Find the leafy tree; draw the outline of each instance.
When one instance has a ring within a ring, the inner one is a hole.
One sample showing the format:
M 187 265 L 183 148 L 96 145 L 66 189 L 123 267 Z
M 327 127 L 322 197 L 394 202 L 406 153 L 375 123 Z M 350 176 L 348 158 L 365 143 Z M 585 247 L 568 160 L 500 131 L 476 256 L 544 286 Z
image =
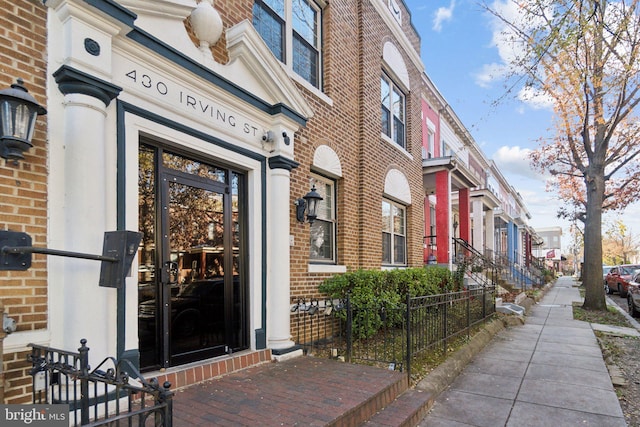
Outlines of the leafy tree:
M 608 225 L 603 242 L 603 262 L 609 265 L 624 264 L 632 263 L 631 257 L 637 253 L 640 246 L 640 241 L 638 235 L 633 234 L 627 227 L 621 219 L 617 219 Z
M 508 77 L 518 77 L 511 89 L 524 82 L 523 93 L 543 98 L 553 105 L 555 126 L 552 138 L 541 139 L 539 148 L 532 153 L 532 164 L 540 171 L 553 175 L 550 186 L 567 205 L 558 215 L 584 222 L 584 239 L 585 255 L 583 281 L 586 291 L 584 309 L 605 310 L 606 306 L 602 281 L 602 210 L 622 210 L 640 197 L 640 169 L 638 164 L 640 125 L 635 109 L 640 99 L 639 87 L 640 73 L 640 45 L 639 0 L 500 0 L 484 7 L 502 22 L 506 29 L 502 35 L 513 49 Z

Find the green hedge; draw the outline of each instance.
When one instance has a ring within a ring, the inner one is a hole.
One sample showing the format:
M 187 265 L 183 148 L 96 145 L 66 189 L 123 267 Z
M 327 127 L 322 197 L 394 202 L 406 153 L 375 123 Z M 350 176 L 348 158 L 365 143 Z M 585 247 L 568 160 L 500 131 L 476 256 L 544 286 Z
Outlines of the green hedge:
M 460 289 L 448 268 L 437 266 L 430 266 L 425 268 L 418 268 L 398 269 L 385 271 L 375 270 L 359 270 L 331 277 L 319 285 L 319 291 L 331 298 L 343 300 L 349 295 L 354 314 L 353 323 L 353 331 L 356 338 L 367 338 L 373 336 L 383 325 L 390 326 L 402 321 L 402 309 L 407 293 L 412 297 L 439 294 Z M 336 314 L 344 320 L 347 314 L 343 311 Z

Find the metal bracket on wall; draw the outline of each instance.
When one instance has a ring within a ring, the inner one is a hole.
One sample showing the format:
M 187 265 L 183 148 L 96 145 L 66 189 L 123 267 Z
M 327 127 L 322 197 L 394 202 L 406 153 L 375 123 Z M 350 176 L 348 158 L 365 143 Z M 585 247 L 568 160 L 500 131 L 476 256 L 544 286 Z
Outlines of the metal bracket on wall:
M 35 247 L 31 246 L 32 240 L 27 233 L 4 230 L 0 230 L 0 271 L 27 271 L 31 266 L 32 253 L 96 260 L 101 261 L 101 266 L 99 286 L 107 287 L 120 288 L 124 286 L 125 277 L 129 273 L 132 261 L 135 256 L 143 233 L 128 231 L 117 231 L 105 232 L 102 255 L 98 255 Z

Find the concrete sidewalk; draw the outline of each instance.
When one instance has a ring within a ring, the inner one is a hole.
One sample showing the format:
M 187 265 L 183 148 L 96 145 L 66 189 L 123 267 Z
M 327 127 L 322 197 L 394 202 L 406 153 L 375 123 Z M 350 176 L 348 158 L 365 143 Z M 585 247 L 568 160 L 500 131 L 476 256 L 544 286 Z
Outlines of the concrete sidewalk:
M 547 425 L 562 426 L 625 427 L 626 423 L 599 346 L 589 323 L 573 320 L 572 301 L 580 301 L 579 292 L 571 277 L 561 277 L 527 316 L 525 325 L 507 329 L 496 336 L 473 360 L 447 389 L 438 396 L 430 412 L 418 426 L 423 427 L 505 426 L 536 427 Z

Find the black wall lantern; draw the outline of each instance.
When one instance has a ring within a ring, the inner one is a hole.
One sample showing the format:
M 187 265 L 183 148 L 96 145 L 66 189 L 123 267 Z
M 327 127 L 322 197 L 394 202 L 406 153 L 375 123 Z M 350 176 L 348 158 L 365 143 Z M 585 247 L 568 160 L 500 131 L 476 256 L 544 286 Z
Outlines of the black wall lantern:
M 305 221 L 305 209 L 307 213 L 306 218 L 311 225 L 317 217 L 317 206 L 319 201 L 324 200 L 316 190 L 315 184 L 311 187 L 311 191 L 301 198 L 300 198 L 295 201 L 296 209 L 296 217 L 299 222 L 304 223 Z
M 0 90 L 0 157 L 10 160 L 18 160 L 23 159 L 23 152 L 29 150 L 32 146 L 31 140 L 33 136 L 37 116 L 47 114 L 46 109 L 42 107 L 28 91 L 24 86 L 22 79 L 17 79 L 16 83 L 12 84 L 10 88 Z

